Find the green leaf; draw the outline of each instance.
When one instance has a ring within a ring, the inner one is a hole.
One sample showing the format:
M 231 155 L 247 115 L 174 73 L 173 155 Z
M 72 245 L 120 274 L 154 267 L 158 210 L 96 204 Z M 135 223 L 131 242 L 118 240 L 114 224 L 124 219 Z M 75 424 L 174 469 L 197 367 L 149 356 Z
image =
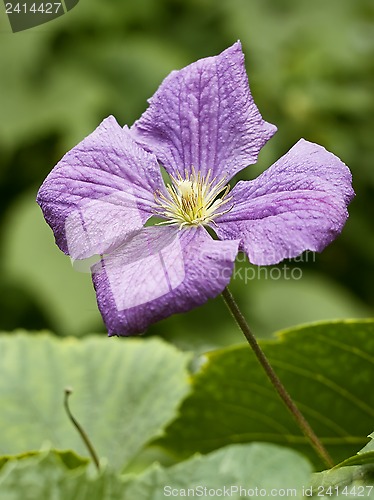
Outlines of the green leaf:
M 255 443 L 250 445 L 231 445 L 205 456 L 195 456 L 188 460 L 166 469 L 156 465 L 147 470 L 140 476 L 132 480 L 126 488 L 126 498 L 139 500 L 160 499 L 171 496 L 177 497 L 194 496 L 191 491 L 195 491 L 195 496 L 201 496 L 204 491 L 207 499 L 216 490 L 217 496 L 226 496 L 232 498 L 242 498 L 246 496 L 257 496 L 279 498 L 287 496 L 286 492 L 294 498 L 302 498 L 302 488 L 309 484 L 311 468 L 309 463 L 298 454 L 290 450 L 273 445 Z
M 88 476 L 85 465 L 73 470 L 67 467 L 58 452 L 41 453 L 27 459 L 9 461 L 0 472 L 0 489 L 2 498 L 16 500 L 63 500 L 126 500 L 122 493 L 123 481 L 110 470 L 99 476 Z
M 374 464 L 374 451 L 368 451 L 370 452 L 361 453 L 361 452 L 345 460 L 336 466 L 337 468 L 341 467 L 350 466 L 363 465 Z
M 374 432 L 368 436 L 371 440 L 366 446 L 355 455 L 345 460 L 336 467 L 338 467 L 374 464 Z
M 349 498 L 353 498 L 356 496 L 362 496 L 374 498 L 374 488 L 370 489 L 370 485 L 374 485 L 374 450 L 372 450 L 372 445 L 373 441 L 371 441 L 360 451 L 355 455 L 343 461 L 332 469 L 313 475 L 312 485 L 313 485 L 314 494 L 318 496 L 331 496 L 328 491 L 333 491 L 337 496 L 342 495 Z M 374 433 L 369 436 L 373 439 Z
M 374 415 L 373 367 L 374 361 L 374 321 L 368 320 L 318 323 L 284 331 L 273 341 L 262 341 L 261 345 L 273 366 L 294 400 L 332 456 L 335 462 L 340 462 L 365 444 L 365 437 L 372 426 Z M 208 353 L 200 370 L 193 378 L 194 390 L 182 405 L 181 416 L 169 427 L 166 437 L 160 441 L 176 453 L 186 455 L 199 451 L 205 453 L 232 443 L 258 441 L 266 441 L 291 446 L 309 456 L 318 467 L 322 465 L 270 384 L 249 347 L 245 345 Z
M 209 497 L 209 490 L 217 491 L 218 496 L 223 496 L 224 488 L 230 493 L 230 498 L 243 498 L 243 490 L 259 491 L 257 496 L 276 498 L 283 498 L 287 492 L 294 498 L 302 498 L 302 488 L 309 484 L 311 468 L 308 462 L 295 452 L 272 445 L 260 444 L 251 445 L 233 445 L 205 456 L 196 456 L 187 461 L 168 468 L 155 465 L 139 476 L 118 476 L 109 469 L 105 469 L 97 476 L 88 475 L 84 466 L 72 471 L 65 466 L 58 453 L 50 453 L 10 463 L 0 472 L 0 487 L 3 497 L 22 500 L 36 500 L 52 498 L 56 500 L 156 500 L 172 495 L 179 498 L 185 496 L 188 489 L 197 492 L 196 496 L 206 488 Z
M 152 439 L 161 435 L 164 428 L 175 416 L 177 407 L 188 390 L 188 384 L 186 367 L 189 357 L 157 338 L 151 340 L 89 337 L 80 341 L 72 338 L 58 339 L 47 334 L 35 335 L 17 334 L 0 336 L 1 361 L 0 366 L 0 454 L 14 454 L 29 450 L 38 450 L 45 441 L 49 441 L 54 448 L 61 449 L 69 448 L 87 457 L 87 452 L 80 437 L 68 418 L 63 407 L 63 391 L 66 386 L 70 386 L 75 390 L 70 399 L 70 407 L 74 416 L 84 428 L 101 458 L 106 457 L 114 468 L 129 462 Z
M 315 474 L 313 474 L 311 483 L 312 487 L 313 495 L 319 498 L 329 498 L 333 497 L 352 498 L 362 497 L 374 499 L 374 468 L 371 464 L 365 466 L 359 466 L 335 468 Z

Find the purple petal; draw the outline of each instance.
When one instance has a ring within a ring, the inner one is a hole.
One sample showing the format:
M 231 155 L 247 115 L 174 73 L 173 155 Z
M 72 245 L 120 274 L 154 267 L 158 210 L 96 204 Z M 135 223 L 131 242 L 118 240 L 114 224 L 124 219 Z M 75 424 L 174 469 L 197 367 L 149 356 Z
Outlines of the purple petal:
M 202 227 L 191 227 L 180 230 L 174 226 L 154 226 L 148 227 L 129 237 L 126 242 L 112 253 L 106 256 L 92 268 L 94 285 L 96 290 L 99 308 L 110 335 L 131 335 L 143 332 L 151 324 L 175 313 L 184 312 L 202 304 L 221 293 L 230 280 L 239 242 L 235 241 L 214 241 Z
M 249 89 L 240 41 L 217 56 L 202 59 L 178 71 L 173 71 L 164 81 L 153 97 L 149 101 L 149 107 L 131 129 L 137 141 L 146 149 L 153 152 L 169 173 L 175 176 L 178 171 L 184 177 L 185 171 L 190 172 L 192 167 L 206 175 L 210 168 L 215 176 L 221 178 L 225 175 L 228 179 L 248 165 L 256 162 L 259 151 L 275 132 L 277 128 L 263 120 L 254 102 Z
M 99 127 L 79 144 L 66 154 L 50 173 L 39 190 L 37 200 L 43 211 L 46 220 L 55 234 L 56 242 L 60 249 L 75 259 L 80 259 L 103 253 L 122 242 L 126 235 L 142 227 L 144 223 L 152 214 L 152 210 L 155 205 L 153 193 L 158 189 L 163 189 L 163 182 L 156 158 L 139 147 L 131 138 L 128 130 L 123 130 L 112 116 L 103 121 Z
M 332 241 L 341 231 L 348 217 L 347 206 L 354 195 L 351 183 L 351 174 L 347 166 L 338 158 L 321 147 L 301 139 L 291 150 L 254 181 L 239 182 L 231 192 L 233 209 L 216 220 L 217 226 L 215 230 L 221 239 L 241 239 L 241 249 L 245 251 L 253 264 L 262 265 L 275 264 L 286 258 L 294 258 L 305 250 L 320 251 Z

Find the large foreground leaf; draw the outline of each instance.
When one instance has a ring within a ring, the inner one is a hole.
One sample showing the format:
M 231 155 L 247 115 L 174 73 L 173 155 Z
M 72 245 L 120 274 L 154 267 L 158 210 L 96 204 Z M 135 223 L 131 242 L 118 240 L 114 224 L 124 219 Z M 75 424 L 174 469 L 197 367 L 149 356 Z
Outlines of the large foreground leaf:
M 35 335 L 19 334 L 0 335 L 0 453 L 4 455 L 39 449 L 45 441 L 51 442 L 53 447 L 61 449 L 70 448 L 83 455 L 88 455 L 82 441 L 65 414 L 63 406 L 63 390 L 68 385 L 74 389 L 70 405 L 74 415 L 83 426 L 94 444 L 100 457 L 107 457 L 112 466 L 119 467 L 133 458 L 149 440 L 162 434 L 163 428 L 175 417 L 177 408 L 188 389 L 186 365 L 189 357 L 157 338 L 149 340 L 88 337 L 81 341 L 71 338 L 60 340 L 47 334 Z
M 281 332 L 276 341 L 263 341 L 261 344 L 269 359 L 292 396 L 336 462 L 341 461 L 357 452 L 367 441 L 366 435 L 372 430 L 374 418 L 374 322 L 369 321 L 349 321 L 315 324 Z M 163 443 L 176 453 L 189 454 L 198 451 L 205 453 L 234 442 L 267 441 L 290 445 L 306 454 L 321 468 L 322 464 L 318 460 L 270 384 L 248 346 L 240 346 L 207 354 L 205 363 L 194 378 L 194 390 L 181 407 L 181 417 L 170 426 Z
M 272 445 L 263 444 L 233 445 L 205 456 L 196 456 L 187 461 L 166 469 L 156 465 L 139 476 L 117 476 L 109 468 L 96 477 L 88 476 L 84 467 L 67 468 L 56 452 L 7 463 L 0 472 L 0 489 L 5 498 L 16 500 L 40 500 L 45 499 L 66 500 L 160 500 L 169 496 L 179 498 L 189 496 L 212 497 L 214 492 L 218 496 L 227 496 L 236 499 L 251 495 L 269 498 L 282 498 L 288 495 L 301 499 L 303 489 L 310 484 L 310 466 L 306 460 L 295 452 Z
M 208 498 L 214 496 L 236 498 L 252 497 L 281 498 L 289 495 L 295 498 L 302 498 L 302 490 L 310 484 L 310 476 L 311 468 L 308 462 L 298 454 L 290 450 L 273 445 L 253 443 L 249 445 L 232 445 L 205 456 L 197 456 L 167 469 L 156 466 L 151 468 L 138 478 L 134 479 L 127 489 L 128 498 L 142 500 L 155 499 L 162 499 L 166 496 L 175 496 L 179 493 L 178 497 L 195 496 L 201 496 Z
M 9 460 L 2 468 L 0 472 L 0 491 L 3 499 L 18 500 L 126 500 L 122 494 L 123 484 L 119 476 L 110 470 L 99 476 L 88 476 L 87 471 L 84 465 L 69 469 L 64 463 L 58 453 L 52 451 L 44 454 L 37 454 L 31 458 Z

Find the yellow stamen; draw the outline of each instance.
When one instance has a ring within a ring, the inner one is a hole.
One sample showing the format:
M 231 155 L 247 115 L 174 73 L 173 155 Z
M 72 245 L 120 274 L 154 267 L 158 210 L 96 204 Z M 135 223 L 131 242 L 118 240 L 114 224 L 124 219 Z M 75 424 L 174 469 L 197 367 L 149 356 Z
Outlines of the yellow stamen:
M 196 173 L 194 167 L 189 175 L 186 171 L 184 179 L 178 172 L 177 178 L 171 176 L 172 184 L 166 186 L 167 191 L 166 195 L 158 191 L 155 194 L 155 200 L 158 206 L 157 210 L 155 215 L 165 218 L 166 220 L 158 224 L 179 224 L 180 228 L 186 225 L 206 225 L 213 221 L 213 219 L 229 211 L 232 207 L 224 211 L 217 210 L 231 200 L 231 197 L 227 197 L 230 187 L 229 185 L 225 185 L 225 178 L 219 181 L 215 178 L 210 180 L 212 171 L 210 169 L 206 176 L 202 176 L 200 172 Z

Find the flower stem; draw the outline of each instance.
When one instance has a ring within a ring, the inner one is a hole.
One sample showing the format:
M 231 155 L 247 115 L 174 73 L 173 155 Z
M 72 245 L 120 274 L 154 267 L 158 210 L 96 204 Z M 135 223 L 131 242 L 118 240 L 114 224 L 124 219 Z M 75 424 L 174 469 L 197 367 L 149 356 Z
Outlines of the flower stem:
M 334 466 L 332 459 L 313 430 L 308 422 L 298 408 L 282 383 L 278 377 L 250 329 L 247 322 L 228 288 L 225 288 L 222 294 L 225 302 L 249 344 L 266 373 L 271 382 L 284 403 L 292 414 L 303 433 L 308 439 L 311 445 L 322 460 L 330 468 Z
M 69 418 L 73 424 L 76 428 L 88 450 L 88 451 L 91 456 L 94 463 L 98 471 L 100 471 L 100 466 L 98 457 L 96 452 L 88 436 L 83 428 L 71 413 L 68 401 L 69 397 L 73 391 L 71 388 L 65 388 L 64 395 L 65 393 L 64 400 L 64 406 L 67 414 Z

